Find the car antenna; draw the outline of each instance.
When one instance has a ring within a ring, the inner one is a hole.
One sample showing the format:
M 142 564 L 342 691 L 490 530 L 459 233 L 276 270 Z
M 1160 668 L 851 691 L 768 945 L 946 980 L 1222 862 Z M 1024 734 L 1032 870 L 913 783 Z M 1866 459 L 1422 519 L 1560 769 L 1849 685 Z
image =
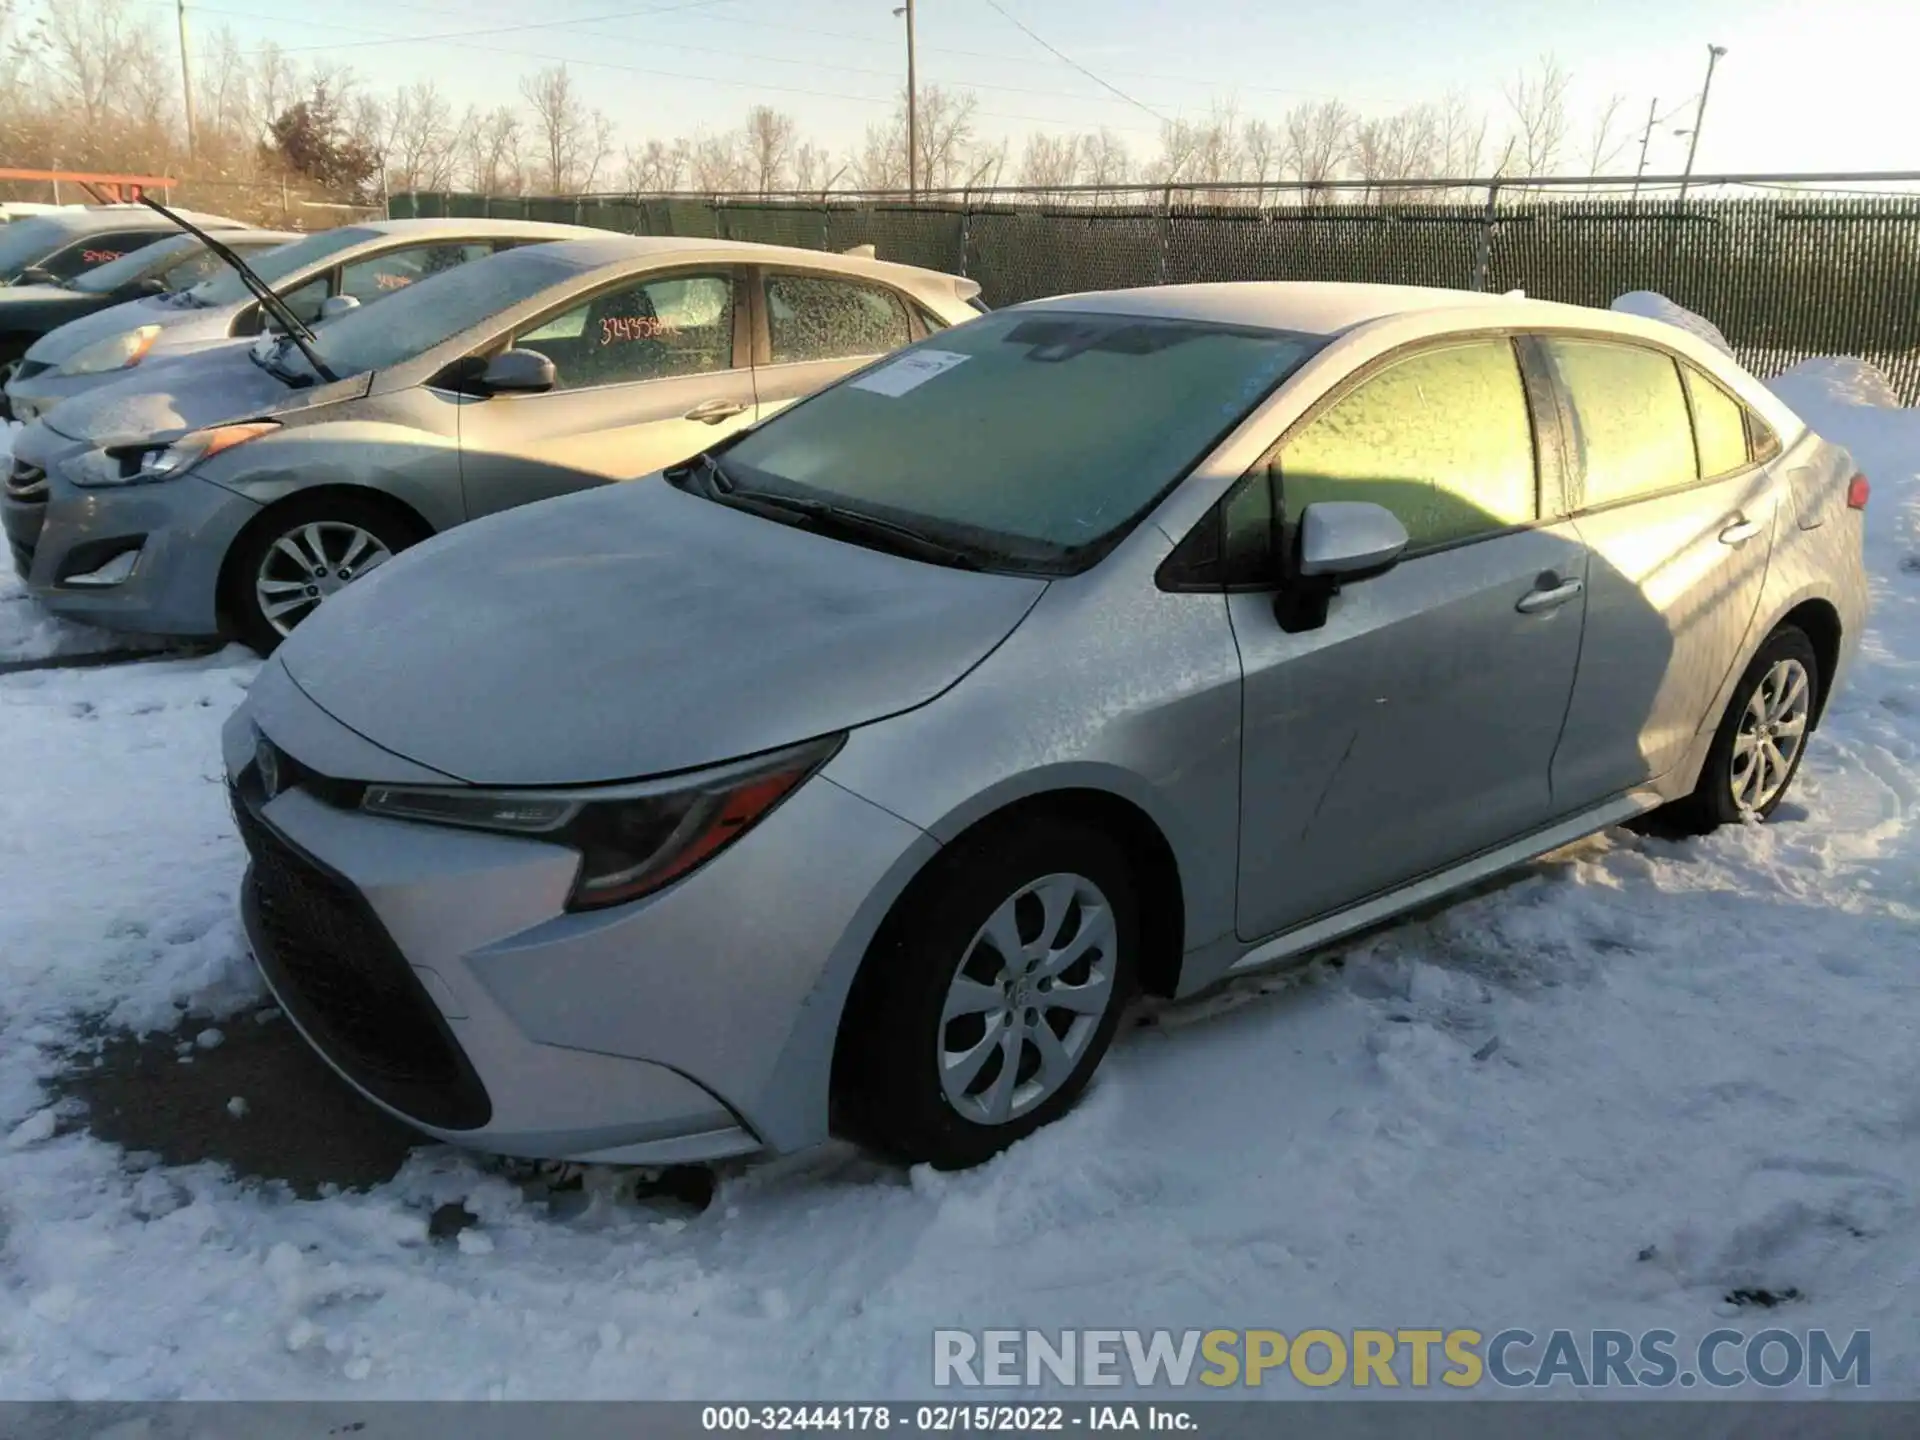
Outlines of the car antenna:
M 331 384 L 340 378 L 324 362 L 315 348 L 313 332 L 232 249 L 151 197 L 144 194 L 139 197 L 142 203 L 203 242 L 214 254 L 234 270 L 248 290 L 281 325 L 284 332 L 299 349 L 318 377 Z

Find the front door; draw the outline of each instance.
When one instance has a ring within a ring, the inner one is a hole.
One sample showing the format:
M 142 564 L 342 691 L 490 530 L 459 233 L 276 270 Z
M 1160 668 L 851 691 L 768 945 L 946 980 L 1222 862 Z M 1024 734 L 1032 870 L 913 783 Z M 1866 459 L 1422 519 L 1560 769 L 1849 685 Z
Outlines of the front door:
M 753 380 L 736 339 L 735 280 L 728 269 L 627 280 L 563 311 L 529 323 L 511 344 L 543 353 L 555 362 L 556 388 L 545 394 L 479 398 L 462 407 L 460 428 L 463 486 L 470 518 L 607 481 L 636 478 L 686 459 L 754 419 Z
M 1729 672 L 1745 653 L 1768 566 L 1779 483 L 1749 451 L 1744 408 L 1709 379 L 1662 352 L 1624 342 L 1550 336 L 1539 341 L 1559 382 L 1571 425 L 1575 522 L 1592 555 L 1584 646 L 1564 737 L 1552 768 L 1555 793 L 1567 809 L 1583 807 L 1659 777 L 1679 763 L 1703 723 Z
M 1261 533 L 1276 502 L 1288 537 L 1306 506 L 1320 500 L 1370 500 L 1395 512 L 1411 536 L 1405 559 L 1385 575 L 1353 584 L 1333 600 L 1323 627 L 1290 634 L 1277 622 L 1271 593 L 1233 593 L 1227 602 L 1244 670 L 1238 931 L 1250 941 L 1293 927 L 1525 834 L 1554 818 L 1549 772 L 1580 654 L 1587 552 L 1578 533 L 1542 505 L 1532 416 L 1512 342 L 1491 337 L 1422 349 L 1378 369 L 1294 430 L 1229 500 L 1227 533 Z

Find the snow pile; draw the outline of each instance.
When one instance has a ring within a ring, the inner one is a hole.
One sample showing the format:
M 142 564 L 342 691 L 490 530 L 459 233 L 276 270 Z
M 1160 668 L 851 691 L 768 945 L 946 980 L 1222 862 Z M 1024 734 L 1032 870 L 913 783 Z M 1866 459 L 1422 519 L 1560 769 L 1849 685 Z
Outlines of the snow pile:
M 1653 291 L 1634 291 L 1621 295 L 1612 302 L 1610 310 L 1664 322 L 1686 330 L 1730 356 L 1732 349 L 1719 329 L 1712 322 Z
M 1920 574 L 1902 567 L 1920 545 L 1920 413 L 1841 402 L 1795 375 L 1780 390 L 1872 474 L 1873 629 L 1777 823 L 1677 844 L 1612 831 L 1532 867 L 1505 888 L 1397 928 L 1293 979 L 1253 980 L 1126 1036 L 1075 1114 L 976 1173 L 906 1175 L 840 1148 L 729 1173 L 699 1217 L 619 1197 L 618 1176 L 594 1171 L 574 1213 L 553 1213 L 473 1158 L 429 1148 L 383 1189 L 308 1202 L 238 1184 L 213 1167 L 170 1168 L 132 1161 L 49 1109 L 42 1083 L 84 1016 L 168 1026 L 183 1005 L 216 1022 L 260 1000 L 230 912 L 242 857 L 223 813 L 216 730 L 253 671 L 240 657 L 0 678 L 0 742 L 25 756 L 0 793 L 0 1208 L 8 1233 L 0 1259 L 0 1394 L 9 1397 L 905 1397 L 930 1395 L 933 1326 L 1441 1327 L 1675 1329 L 1685 1347 L 1719 1326 L 1873 1331 L 1873 1395 L 1920 1397 L 1920 1057 L 1912 1019 L 1920 1006 Z M 453 1239 L 433 1239 L 428 1217 L 456 1204 L 473 1218 Z M 1735 1308 L 1741 1289 L 1799 1296 L 1771 1311 Z
M 1869 361 L 1845 357 L 1822 357 L 1799 363 L 1768 382 L 1769 387 L 1794 406 L 1806 405 L 1818 408 L 1823 405 L 1860 406 L 1899 409 L 1900 401 L 1885 373 Z

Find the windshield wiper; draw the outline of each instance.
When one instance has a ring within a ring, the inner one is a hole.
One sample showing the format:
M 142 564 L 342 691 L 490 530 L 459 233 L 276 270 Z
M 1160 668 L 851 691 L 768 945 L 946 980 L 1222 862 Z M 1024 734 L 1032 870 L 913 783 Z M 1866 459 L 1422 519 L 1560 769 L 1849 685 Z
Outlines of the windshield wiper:
M 834 503 L 755 490 L 742 490 L 732 485 L 711 456 L 701 457 L 714 495 L 727 503 L 777 519 L 795 517 L 816 533 L 857 542 L 867 542 L 885 550 L 957 568 L 977 571 L 983 568 L 980 558 L 966 549 L 939 541 L 910 527 Z
M 299 348 L 317 376 L 327 382 L 334 382 L 340 378 L 326 366 L 315 347 L 313 332 L 232 249 L 205 231 L 185 220 L 151 197 L 143 194 L 140 198 L 144 204 L 204 243 L 208 249 L 235 271 L 242 283 L 268 313 L 280 322 L 283 333 Z

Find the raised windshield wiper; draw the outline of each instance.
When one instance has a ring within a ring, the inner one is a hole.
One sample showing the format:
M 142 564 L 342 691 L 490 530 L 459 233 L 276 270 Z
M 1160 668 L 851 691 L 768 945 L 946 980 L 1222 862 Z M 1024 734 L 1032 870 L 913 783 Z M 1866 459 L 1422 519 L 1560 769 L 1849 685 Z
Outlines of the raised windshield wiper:
M 340 377 L 327 367 L 314 346 L 314 333 L 232 249 L 198 227 L 185 220 L 151 197 L 143 194 L 140 198 L 144 204 L 204 243 L 208 249 L 235 271 L 243 285 L 280 324 L 283 332 L 301 351 L 316 375 L 326 382 L 336 382 Z

